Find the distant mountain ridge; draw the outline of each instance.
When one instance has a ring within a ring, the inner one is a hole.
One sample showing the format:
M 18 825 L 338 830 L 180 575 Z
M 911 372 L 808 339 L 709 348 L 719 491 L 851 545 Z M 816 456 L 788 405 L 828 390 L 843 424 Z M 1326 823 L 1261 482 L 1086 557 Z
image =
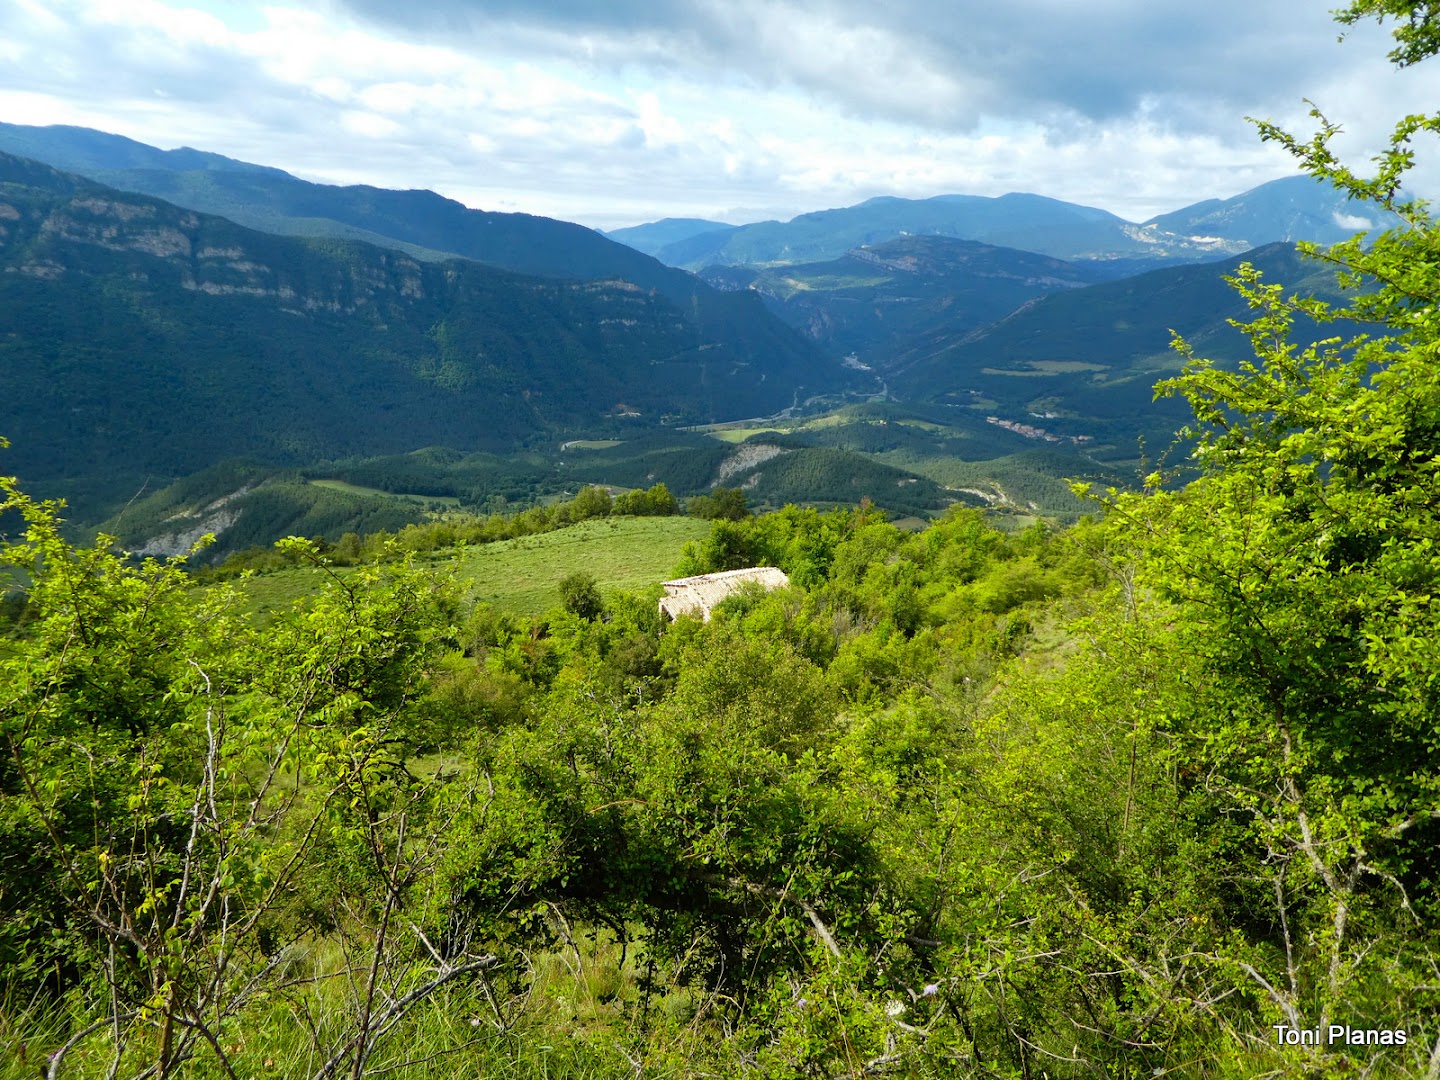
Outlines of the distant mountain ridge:
M 941 236 L 1011 248 L 1073 261 L 1147 261 L 1153 266 L 1221 259 L 1269 243 L 1308 240 L 1329 245 L 1358 231 L 1392 227 L 1399 219 L 1351 204 L 1344 196 L 1302 175 L 1268 182 L 1232 198 L 1208 200 L 1135 224 L 1106 211 L 1021 192 L 995 197 L 944 195 L 918 200 L 883 196 L 852 206 L 801 215 L 787 222 L 769 221 L 683 235 L 660 247 L 655 240 L 666 234 L 644 225 L 611 233 L 616 239 L 641 238 L 649 251 L 668 264 L 694 270 L 716 265 L 772 266 L 816 262 L 843 257 L 847 251 L 912 235 Z
M 752 296 L 719 294 L 694 277 L 584 226 L 534 215 L 477 211 L 428 190 L 399 191 L 362 185 L 338 186 L 309 183 L 280 170 L 189 149 L 165 151 L 119 136 L 83 128 L 0 124 L 0 151 L 32 158 L 121 190 L 141 193 L 199 212 L 217 215 L 257 230 L 285 235 L 339 237 L 397 248 L 417 258 L 434 261 L 458 256 L 519 273 L 580 280 L 624 280 L 664 295 L 708 334 L 767 336 L 777 332 L 772 319 Z
M 176 172 L 210 170 L 290 177 L 283 170 L 244 162 L 217 154 L 186 147 L 164 150 L 122 136 L 87 128 L 68 125 L 34 126 L 0 123 L 0 149 L 15 156 L 42 161 L 62 171 L 84 175 L 92 173 L 139 169 Z
M 1400 225 L 1400 217 L 1352 200 L 1340 192 L 1306 175 L 1273 180 L 1229 199 L 1210 199 L 1148 220 L 1144 227 L 1193 235 L 1208 235 L 1257 247 L 1270 243 L 1308 241 L 1327 245 L 1337 243 L 1360 231 L 1375 232 Z
M 684 218 L 666 218 L 655 222 L 607 231 L 605 236 L 652 256 L 667 246 L 700 235 L 710 233 L 726 233 L 738 227 L 706 219 Z
M 711 265 L 766 265 L 817 262 L 844 257 L 847 251 L 912 235 L 947 236 L 1064 259 L 1160 265 L 1221 259 L 1274 241 L 1334 243 L 1358 230 L 1390 227 L 1397 219 L 1357 205 L 1305 176 L 1282 177 L 1227 199 L 1209 199 L 1135 224 L 1104 210 L 1023 192 L 999 196 L 943 195 L 917 200 L 882 195 L 852 206 L 803 214 L 787 222 L 769 221 L 737 226 L 697 218 L 669 218 L 602 234 L 575 224 L 527 215 L 472 210 L 430 191 L 395 191 L 361 185 L 345 187 L 308 183 L 284 171 L 190 148 L 163 150 L 120 136 L 79 127 L 0 124 L 0 151 L 30 157 L 125 190 L 136 191 L 265 231 L 290 235 L 343 237 L 396 247 L 418 258 L 436 260 L 457 255 L 522 273 L 593 280 L 616 277 L 655 289 L 703 319 L 745 319 L 677 269 L 697 271 Z
M 848 250 L 909 235 L 942 236 L 1013 248 L 1064 259 L 1134 257 L 1195 260 L 1226 255 L 1226 244 L 1197 242 L 1183 236 L 1149 232 L 1106 211 L 1027 193 L 1013 193 L 998 197 L 943 195 L 921 200 L 881 196 L 853 206 L 803 214 L 787 222 L 760 222 L 721 232 L 704 232 L 669 244 L 655 253 L 662 262 L 694 270 L 709 265 L 762 265 L 818 261 L 840 257 Z

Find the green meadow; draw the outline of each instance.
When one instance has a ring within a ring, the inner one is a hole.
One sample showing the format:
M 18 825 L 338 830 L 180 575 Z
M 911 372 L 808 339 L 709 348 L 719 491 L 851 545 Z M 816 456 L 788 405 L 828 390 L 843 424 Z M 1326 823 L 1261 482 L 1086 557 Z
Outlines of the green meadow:
M 670 577 L 686 542 L 708 535 L 711 523 L 697 518 L 676 517 L 596 519 L 553 532 L 469 548 L 448 561 L 450 571 L 464 586 L 466 600 L 488 602 L 500 609 L 523 615 L 538 614 L 557 604 L 559 581 L 579 571 L 594 576 L 602 592 L 645 590 Z
M 709 533 L 709 521 L 678 517 L 594 519 L 560 530 L 451 551 L 427 564 L 437 576 L 460 582 L 466 602 L 487 602 L 499 609 L 519 615 L 540 614 L 557 603 L 558 583 L 566 576 L 580 571 L 594 576 L 602 592 L 646 590 L 669 577 L 680 557 L 684 544 Z M 317 568 L 274 571 L 241 582 L 247 609 L 262 619 L 319 590 L 328 572 Z M 340 566 L 332 571 L 342 579 L 354 571 Z
M 358 485 L 335 479 L 312 479 L 307 482 L 314 486 L 355 495 L 397 499 L 422 505 L 433 504 L 455 507 L 459 506 L 459 498 L 451 496 L 435 496 L 412 493 L 396 493 L 377 488 Z

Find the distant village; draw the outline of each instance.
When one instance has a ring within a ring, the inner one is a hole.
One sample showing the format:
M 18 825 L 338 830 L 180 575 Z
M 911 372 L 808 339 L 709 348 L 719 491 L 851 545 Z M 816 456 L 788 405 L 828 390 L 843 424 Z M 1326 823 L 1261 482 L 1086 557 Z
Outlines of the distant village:
M 1032 425 L 1001 419 L 995 416 L 987 416 L 985 420 L 989 423 L 1031 439 L 1040 439 L 1052 443 L 1070 442 L 1076 444 L 1083 444 L 1093 441 L 1093 435 L 1059 436 Z

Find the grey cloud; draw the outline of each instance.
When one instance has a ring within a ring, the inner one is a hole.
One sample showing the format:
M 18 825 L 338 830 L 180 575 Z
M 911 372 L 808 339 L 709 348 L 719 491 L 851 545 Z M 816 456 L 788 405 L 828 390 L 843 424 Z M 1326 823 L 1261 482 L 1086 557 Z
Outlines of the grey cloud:
M 66 97 L 75 85 L 92 81 L 102 72 L 107 93 L 117 98 L 174 95 L 201 103 L 216 103 L 231 99 L 255 78 L 255 73 L 237 64 L 233 54 L 198 48 L 182 51 L 166 49 L 155 35 L 117 35 L 107 28 L 73 24 L 67 27 L 63 53 L 50 41 L 36 46 L 37 54 L 29 64 L 0 76 L 0 85 Z M 17 12 L 12 10 L 7 18 L 0 7 L 0 37 L 21 38 Z
M 581 0 L 438 0 L 425 4 L 387 0 L 332 0 L 355 16 L 419 38 L 520 44 L 613 68 L 637 66 L 690 71 L 703 78 L 740 77 L 765 85 L 793 84 L 853 114 L 950 130 L 970 129 L 981 116 L 1053 122 L 1066 114 L 1100 121 L 1133 114 L 1146 100 L 1168 95 L 1194 103 L 1174 121 L 1202 126 L 1216 113 L 1270 109 L 1318 92 L 1317 73 L 1327 66 L 1373 61 L 1379 50 L 1336 47 L 1338 29 L 1322 6 L 1299 10 L 1293 0 L 1215 0 L 1203 5 L 1175 5 L 1148 0 L 1014 0 L 1001 4 L 897 0 L 879 5 L 868 0 L 802 0 L 790 7 L 765 0 L 588 3 Z M 894 43 L 894 53 L 872 58 L 881 71 L 866 71 L 865 59 L 815 41 L 808 29 L 827 24 Z M 789 11 L 790 34 L 775 23 L 781 11 Z
M 689 81 L 660 106 L 688 130 L 648 142 L 641 108 L 613 90 L 527 102 L 518 92 L 501 101 L 482 90 L 464 110 L 441 105 L 385 114 L 399 127 L 379 137 L 346 128 L 365 102 L 291 81 L 253 55 L 194 40 L 180 49 L 150 26 L 96 25 L 79 17 L 47 30 L 26 27 L 23 9 L 0 3 L 0 39 L 21 43 L 21 59 L 0 69 L 0 90 L 27 91 L 78 104 L 95 125 L 168 147 L 183 142 L 325 180 L 433 188 L 478 205 L 546 212 L 610 226 L 670 215 L 715 216 L 724 206 L 844 205 L 873 194 L 1032 190 L 1145 217 L 1209 195 L 1231 194 L 1284 170 L 1283 154 L 1259 147 L 1239 116 L 1297 110 L 1300 96 L 1314 96 L 1348 124 L 1360 112 L 1388 122 L 1405 110 L 1391 103 L 1433 100 L 1436 82 L 1421 71 L 1389 75 L 1383 39 L 1341 48 L 1322 9 L 1289 29 L 1289 0 L 1214 0 L 1202 14 L 1155 13 L 1162 0 L 1088 0 L 1026 0 L 975 13 L 908 0 L 862 7 L 856 0 L 791 0 L 807 17 L 773 15 L 785 0 L 716 3 L 523 6 L 517 3 L 383 5 L 377 0 L 311 0 L 331 15 L 338 4 L 396 37 L 451 44 L 484 60 L 561 57 L 628 76 L 645 67 Z M 781 123 L 736 112 L 734 144 L 707 136 L 685 104 L 737 81 L 762 86 L 801 86 L 817 101 L 813 146 L 759 136 L 804 134 L 805 113 L 786 93 L 773 98 Z M 1004 145 L 986 147 L 944 134 L 968 130 L 981 117 L 1034 120 L 1048 137 L 1001 123 Z M 930 151 L 903 129 L 834 123 L 839 112 L 854 117 L 909 121 L 937 133 Z M 1371 64 L 1328 71 L 1326 57 L 1367 57 Z M 1127 122 L 1146 101 L 1153 105 L 1154 129 Z

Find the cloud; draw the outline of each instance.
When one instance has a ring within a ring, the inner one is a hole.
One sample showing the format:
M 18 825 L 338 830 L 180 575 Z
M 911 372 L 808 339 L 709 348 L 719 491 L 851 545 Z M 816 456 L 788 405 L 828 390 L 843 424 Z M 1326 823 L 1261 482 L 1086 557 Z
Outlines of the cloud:
M 23 123 L 79 123 L 168 147 L 186 143 L 326 181 L 432 188 L 473 205 L 548 214 L 608 227 L 669 215 L 735 218 L 734 207 L 821 209 L 884 193 L 912 196 L 1028 190 L 1101 207 L 1137 221 L 1205 197 L 1230 195 L 1294 168 L 1281 149 L 1260 144 L 1242 115 L 1270 115 L 1304 133 L 1314 129 L 1301 98 L 1334 104 L 1352 154 L 1373 153 L 1385 124 L 1440 97 L 1440 80 L 1422 67 L 1398 73 L 1387 67 L 1384 34 L 1341 46 L 1323 10 L 1297 14 L 1291 0 L 1214 0 L 1203 8 L 1124 0 L 1019 0 L 987 6 L 806 0 L 596 4 L 577 0 L 398 3 L 375 0 L 281 0 L 255 8 L 201 0 L 15 0 L 0 7 L 0 119 Z
M 1358 215 L 1348 214 L 1337 211 L 1332 216 L 1335 224 L 1343 229 L 1355 232 L 1374 228 L 1374 223 L 1370 218 Z
M 1179 5 L 1143 0 L 1012 0 L 1000 5 L 951 0 L 682 0 L 596 4 L 572 0 L 439 0 L 421 5 L 404 0 L 335 0 L 339 7 L 399 35 L 452 42 L 500 42 L 502 47 L 585 62 L 614 71 L 643 69 L 699 81 L 742 80 L 759 87 L 794 86 L 856 117 L 912 123 L 932 129 L 972 130 L 984 117 L 1066 123 L 1073 117 L 1097 122 L 1132 115 L 1148 101 L 1177 100 L 1194 104 L 1181 118 L 1186 126 L 1213 116 L 1286 105 L 1323 88 L 1327 66 L 1385 65 L 1373 27 L 1356 31 L 1371 47 L 1344 51 L 1336 44 L 1337 27 L 1323 10 L 1300 11 L 1291 0 L 1225 0 Z

